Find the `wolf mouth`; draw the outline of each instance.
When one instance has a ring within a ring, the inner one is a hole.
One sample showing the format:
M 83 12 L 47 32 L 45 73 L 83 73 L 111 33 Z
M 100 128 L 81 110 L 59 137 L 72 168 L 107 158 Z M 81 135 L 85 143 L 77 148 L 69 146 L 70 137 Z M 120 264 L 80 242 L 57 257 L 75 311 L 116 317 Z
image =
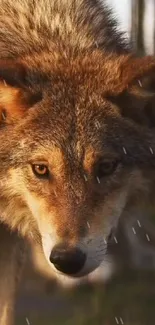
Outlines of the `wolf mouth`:
M 92 272 L 100 266 L 104 259 L 107 247 L 106 241 L 100 238 L 99 239 L 95 239 L 90 242 L 90 240 L 87 240 L 88 243 L 84 245 L 84 244 L 79 243 L 75 246 L 70 247 L 67 243 L 61 243 L 54 245 L 49 234 L 47 234 L 42 237 L 42 245 L 45 257 L 48 263 L 57 273 L 66 275 L 66 276 L 74 278 L 79 278 L 87 275 Z

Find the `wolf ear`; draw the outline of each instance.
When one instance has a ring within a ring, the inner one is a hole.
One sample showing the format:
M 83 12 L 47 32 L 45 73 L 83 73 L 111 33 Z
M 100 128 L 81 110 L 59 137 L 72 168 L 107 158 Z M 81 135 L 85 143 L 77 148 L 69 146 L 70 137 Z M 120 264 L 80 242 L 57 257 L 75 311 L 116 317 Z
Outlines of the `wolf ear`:
M 123 58 L 122 63 L 120 60 L 119 64 L 120 64 L 117 71 L 119 76 L 120 77 L 116 78 L 113 86 L 111 85 L 108 91 L 108 96 L 109 100 L 116 104 L 120 109 L 122 115 L 131 119 L 138 123 L 151 127 L 155 127 L 155 57 L 148 56 L 141 58 L 132 58 L 134 57 Z
M 0 123 L 3 119 L 7 122 L 18 119 L 25 115 L 27 110 L 40 100 L 40 94 L 34 92 L 28 87 L 27 80 L 27 71 L 25 66 L 21 63 L 16 62 L 11 60 L 0 60 Z

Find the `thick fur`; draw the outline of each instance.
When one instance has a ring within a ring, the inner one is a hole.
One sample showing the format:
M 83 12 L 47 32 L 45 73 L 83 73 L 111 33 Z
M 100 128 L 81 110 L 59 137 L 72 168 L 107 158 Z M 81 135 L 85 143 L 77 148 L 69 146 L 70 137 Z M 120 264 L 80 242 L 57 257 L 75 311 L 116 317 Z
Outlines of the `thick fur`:
M 121 53 L 128 49 L 128 45 L 124 40 L 121 33 L 116 32 L 116 24 L 109 11 L 102 3 L 100 0 L 93 0 L 87 1 L 79 0 L 71 1 L 67 0 L 63 1 L 59 0 L 58 1 L 42 0 L 36 1 L 18 0 L 15 4 L 13 0 L 1 1 L 1 11 L 0 34 L 1 57 L 14 57 L 21 56 L 35 52 L 39 53 L 43 51 L 52 52 L 57 45 L 59 48 L 68 47 L 75 50 L 76 48 L 82 50 L 89 49 L 94 49 L 96 46 L 104 50 L 115 51 Z
M 11 231 L 16 232 L 32 241 L 37 240 L 43 247 L 44 253 L 48 261 L 50 253 L 56 244 L 63 242 L 70 246 L 78 246 L 87 254 L 86 265 L 77 278 L 89 273 L 102 265 L 107 249 L 108 238 L 122 216 L 139 213 L 145 208 L 147 212 L 153 202 L 155 157 L 154 112 L 154 79 L 155 61 L 153 57 L 139 58 L 132 54 L 129 46 L 121 34 L 117 31 L 116 24 L 105 5 L 97 0 L 32 0 L 0 0 L 0 199 L 0 218 L 2 227 L 8 226 Z M 50 173 L 48 179 L 39 179 L 33 172 L 32 165 L 44 164 L 48 166 Z M 9 301 L 12 305 L 14 296 L 8 287 L 7 298 L 2 300 L 2 317 Z M 0 324 L 10 325 L 13 321 L 11 316 Z M 106 175 L 106 165 L 116 166 Z M 6 252 L 4 272 L 10 262 Z M 12 247 L 12 264 L 17 266 Z M 17 272 L 13 266 L 12 279 L 13 283 Z M 0 249 L 5 250 L 3 241 Z M 15 232 L 16 240 L 20 240 Z M 11 234 L 7 233 L 11 241 Z M 57 276 L 61 279 L 61 273 Z

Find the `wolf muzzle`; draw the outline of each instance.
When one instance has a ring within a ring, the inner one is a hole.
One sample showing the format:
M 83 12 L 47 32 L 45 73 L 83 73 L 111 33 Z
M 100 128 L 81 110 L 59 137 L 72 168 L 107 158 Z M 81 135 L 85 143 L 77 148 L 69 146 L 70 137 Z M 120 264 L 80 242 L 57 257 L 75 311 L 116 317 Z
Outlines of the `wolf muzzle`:
M 69 247 L 65 244 L 59 244 L 55 246 L 54 247 L 50 256 L 50 262 L 54 264 L 55 268 L 61 272 L 68 275 L 73 275 L 81 271 L 86 261 L 86 254 L 83 252 L 82 252 L 80 248 L 74 247 Z

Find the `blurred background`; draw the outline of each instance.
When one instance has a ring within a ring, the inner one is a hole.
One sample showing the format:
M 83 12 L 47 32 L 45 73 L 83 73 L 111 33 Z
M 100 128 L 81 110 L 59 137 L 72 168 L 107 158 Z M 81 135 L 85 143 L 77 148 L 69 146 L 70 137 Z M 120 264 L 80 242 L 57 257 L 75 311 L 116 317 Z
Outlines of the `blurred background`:
M 33 250 L 29 247 L 30 253 L 30 257 L 24 272 L 16 310 L 16 325 L 113 325 L 117 324 L 126 325 L 155 325 L 155 214 L 152 210 L 148 216 L 137 216 L 137 219 L 131 219 L 125 222 L 120 223 L 116 237 L 109 249 L 109 254 L 105 259 L 102 277 L 102 282 L 100 273 L 98 277 L 98 283 L 94 284 L 89 277 L 85 279 L 85 283 L 79 288 L 75 288 L 71 290 L 61 288 L 53 277 L 40 249 L 36 246 Z M 126 35 L 132 43 L 135 50 L 141 54 L 151 54 L 155 53 L 155 0 L 105 0 L 113 8 L 114 16 L 118 19 L 121 30 L 125 31 Z
M 155 0 L 106 0 L 107 4 L 108 4 L 112 7 L 114 12 L 114 16 L 117 17 L 118 23 L 119 21 L 119 26 L 121 30 L 126 32 L 127 37 L 132 41 L 134 48 L 142 53 L 149 54 L 153 54 L 155 50 Z

